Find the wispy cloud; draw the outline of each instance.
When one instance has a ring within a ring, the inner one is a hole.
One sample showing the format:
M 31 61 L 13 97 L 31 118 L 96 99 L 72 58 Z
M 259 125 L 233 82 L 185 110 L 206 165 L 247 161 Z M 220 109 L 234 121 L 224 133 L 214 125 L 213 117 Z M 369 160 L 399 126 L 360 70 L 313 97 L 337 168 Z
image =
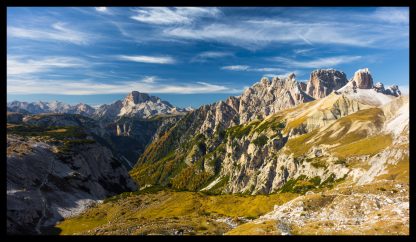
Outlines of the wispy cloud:
M 143 79 L 134 81 L 126 81 L 115 83 L 102 83 L 89 80 L 72 81 L 70 80 L 46 80 L 24 79 L 15 79 L 7 82 L 8 93 L 13 94 L 49 94 L 72 95 L 112 94 L 121 93 L 127 93 L 133 90 L 150 93 L 169 93 L 182 94 L 205 93 L 239 93 L 243 90 L 228 87 L 221 85 L 213 84 L 201 81 L 189 83 L 174 83 L 171 81 L 168 83 L 158 81 L 158 77 L 144 77 Z
M 226 70 L 237 71 L 245 71 L 249 69 L 249 66 L 245 65 L 232 65 L 230 66 L 224 66 L 220 69 Z
M 71 57 L 67 57 L 53 56 L 34 59 L 32 58 L 28 58 L 25 56 L 11 56 L 7 58 L 7 76 L 14 75 L 22 75 L 38 73 L 42 73 L 55 70 L 59 68 L 81 68 L 89 65 L 83 60 L 79 58 Z
M 146 8 L 135 9 L 133 10 L 136 14 L 131 17 L 133 19 L 137 21 L 152 24 L 158 24 L 162 25 L 171 24 L 188 24 L 192 22 L 197 18 L 207 16 L 217 16 L 220 12 L 220 10 L 216 8 L 211 8 L 189 7 L 177 7 L 173 8 L 165 7 L 144 7 Z
M 210 59 L 216 59 L 226 57 L 233 56 L 235 55 L 231 52 L 211 51 L 205 51 L 207 52 L 202 52 L 191 59 L 191 62 L 204 62 Z
M 259 68 L 251 67 L 247 65 L 233 65 L 229 66 L 224 66 L 220 69 L 234 71 L 248 71 L 265 72 L 273 72 L 275 71 L 280 72 L 285 71 L 285 70 L 281 68 L 269 67 L 265 67 Z
M 58 22 L 51 25 L 49 29 L 45 28 L 14 27 L 12 26 L 7 28 L 7 35 L 11 37 L 27 39 L 35 40 L 40 41 L 57 41 L 70 43 L 78 45 L 86 45 L 90 43 L 92 39 L 92 35 L 79 31 L 73 29 L 67 26 L 67 24 L 60 22 Z
M 190 25 L 186 25 L 164 28 L 163 34 L 175 38 L 194 40 L 219 42 L 254 50 L 261 48 L 272 43 L 280 43 L 294 45 L 309 45 L 324 44 L 354 46 L 365 47 L 380 47 L 392 44 L 396 41 L 405 42 L 408 35 L 404 29 L 397 29 L 397 26 L 392 26 L 388 24 L 373 23 L 367 24 L 364 28 L 362 23 L 353 20 L 349 21 L 338 21 L 339 16 L 331 15 L 329 13 L 331 21 L 327 19 L 321 20 L 318 15 L 311 21 L 297 21 L 280 17 L 251 19 L 239 21 L 228 21 Z M 396 14 L 396 17 L 392 17 L 391 22 L 405 21 L 401 14 Z M 378 14 L 380 18 L 384 18 L 385 14 Z
M 407 7 L 401 7 L 397 8 L 393 7 L 382 7 L 377 9 L 371 17 L 388 23 L 399 24 L 408 24 L 409 22 L 409 8 Z
M 145 77 L 142 81 L 142 82 L 147 83 L 155 83 L 157 78 L 156 76 L 149 76 Z
M 334 56 L 332 57 L 319 58 L 317 59 L 304 61 L 300 61 L 292 59 L 281 57 L 275 57 L 274 60 L 288 67 L 303 68 L 329 68 L 334 67 L 341 64 L 348 63 L 355 61 L 356 61 L 362 58 L 362 56 Z
M 298 55 L 304 55 L 311 52 L 313 49 L 311 48 L 307 48 L 309 49 L 294 49 L 293 52 Z
M 169 56 L 150 56 L 136 55 L 132 56 L 126 55 L 120 55 L 116 57 L 120 60 L 145 63 L 164 64 L 172 64 L 176 62 L 174 58 Z

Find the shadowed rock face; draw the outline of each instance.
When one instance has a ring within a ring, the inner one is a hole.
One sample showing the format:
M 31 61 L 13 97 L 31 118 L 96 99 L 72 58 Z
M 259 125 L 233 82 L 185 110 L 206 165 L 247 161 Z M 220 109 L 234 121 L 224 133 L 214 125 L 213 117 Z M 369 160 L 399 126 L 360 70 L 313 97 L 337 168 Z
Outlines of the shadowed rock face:
M 137 188 L 125 169 L 118 160 L 114 159 L 109 149 L 97 143 L 87 144 L 80 144 L 73 148 L 65 154 L 57 152 L 55 146 L 49 143 L 31 138 L 9 135 L 7 140 L 8 144 L 7 167 L 7 232 L 11 234 L 33 234 L 41 232 L 44 227 L 51 226 L 61 219 L 79 213 L 89 206 L 97 201 L 125 191 L 133 191 Z
M 352 80 L 356 82 L 357 86 L 357 88 L 362 89 L 369 89 L 373 88 L 373 79 L 370 72 L 368 68 L 364 68 L 357 71 L 356 71 Z
M 378 92 L 383 93 L 385 92 L 385 89 L 383 83 L 379 82 L 377 82 L 374 86 L 373 88 Z
M 310 79 L 307 83 L 306 92 L 308 94 L 316 99 L 319 99 L 325 97 L 331 93 L 331 92 L 340 88 L 347 84 L 348 81 L 345 73 L 332 69 L 319 69 L 321 70 L 316 70 L 311 73 Z
M 58 221 L 69 216 L 77 214 L 98 201 L 126 191 L 135 191 L 137 187 L 120 161 L 110 149 L 105 141 L 97 135 L 100 131 L 94 120 L 80 115 L 68 114 L 39 114 L 26 116 L 19 125 L 8 126 L 7 135 L 7 232 L 11 234 L 38 234 L 43 232 L 46 227 L 52 226 Z
M 23 114 L 14 112 L 7 112 L 7 123 L 21 123 L 23 118 Z

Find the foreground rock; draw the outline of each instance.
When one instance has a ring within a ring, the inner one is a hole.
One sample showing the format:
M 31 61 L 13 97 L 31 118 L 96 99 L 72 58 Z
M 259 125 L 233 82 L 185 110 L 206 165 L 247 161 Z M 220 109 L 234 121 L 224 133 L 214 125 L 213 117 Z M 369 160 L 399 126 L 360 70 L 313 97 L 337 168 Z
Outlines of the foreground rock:
M 126 191 L 132 191 L 138 188 L 130 178 L 126 170 L 119 160 L 115 159 L 111 151 L 96 140 L 94 133 L 86 131 L 82 125 L 76 126 L 69 126 L 50 128 L 53 126 L 37 126 L 24 124 L 8 128 L 7 143 L 7 233 L 12 234 L 30 234 L 43 233 L 46 228 L 52 226 L 59 220 L 78 214 L 94 203 L 107 197 Z

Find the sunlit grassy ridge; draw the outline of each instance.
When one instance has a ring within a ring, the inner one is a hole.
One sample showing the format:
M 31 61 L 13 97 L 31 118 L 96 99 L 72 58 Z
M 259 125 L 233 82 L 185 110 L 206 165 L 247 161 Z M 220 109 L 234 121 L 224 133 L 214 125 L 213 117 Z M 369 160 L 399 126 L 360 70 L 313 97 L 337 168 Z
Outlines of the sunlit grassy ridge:
M 72 234 L 79 233 L 94 234 L 97 228 L 103 234 L 150 234 L 154 233 L 161 234 L 169 234 L 176 229 L 189 229 L 189 233 L 204 234 L 221 234 L 231 229 L 229 226 L 215 220 L 221 218 L 229 218 L 238 223 L 243 223 L 238 219 L 254 219 L 272 210 L 275 205 L 279 205 L 292 199 L 298 195 L 289 193 L 251 196 L 235 195 L 221 195 L 213 196 L 202 193 L 188 192 L 176 192 L 165 190 L 153 193 L 139 192 L 120 195 L 118 199 L 108 199 L 106 202 L 88 210 L 79 216 L 66 220 L 56 226 L 62 230 L 61 234 Z M 110 222 L 112 226 L 107 226 Z

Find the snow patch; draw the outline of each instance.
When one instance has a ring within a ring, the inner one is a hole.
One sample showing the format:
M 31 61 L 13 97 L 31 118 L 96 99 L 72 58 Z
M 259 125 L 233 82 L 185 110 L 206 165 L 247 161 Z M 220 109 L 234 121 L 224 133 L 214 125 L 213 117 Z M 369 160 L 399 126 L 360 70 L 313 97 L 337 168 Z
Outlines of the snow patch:
M 375 90 L 371 89 L 357 89 L 357 91 L 355 92 L 347 90 L 345 90 L 345 95 L 352 99 L 362 103 L 365 104 L 373 106 L 379 106 L 384 105 L 392 101 L 395 97 L 393 96 L 377 92 Z

